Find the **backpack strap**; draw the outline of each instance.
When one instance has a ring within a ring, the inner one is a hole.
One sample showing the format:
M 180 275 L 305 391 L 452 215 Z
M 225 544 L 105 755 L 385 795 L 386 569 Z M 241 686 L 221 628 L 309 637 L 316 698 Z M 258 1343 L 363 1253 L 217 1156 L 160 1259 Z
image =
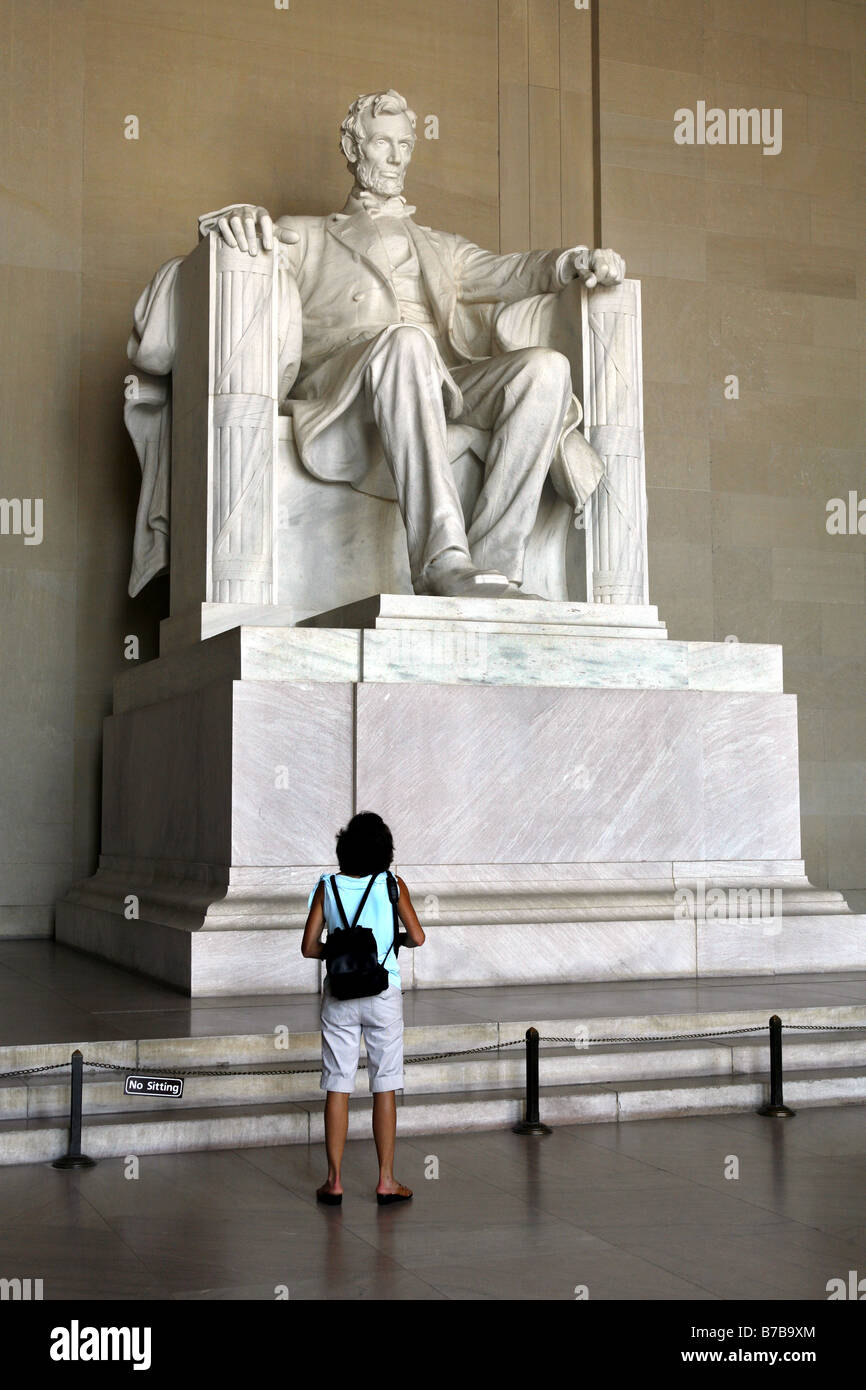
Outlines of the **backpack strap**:
M 347 930 L 350 926 L 336 885 L 335 876 L 330 874 L 330 880 L 332 891 L 344 926 Z M 376 875 L 372 875 L 362 896 L 350 927 L 354 928 L 357 924 L 373 884 Z
M 334 875 L 330 875 L 329 880 L 331 885 L 332 893 L 336 902 L 344 927 L 348 928 L 349 924 L 345 912 L 336 884 Z
M 372 875 L 368 884 L 365 889 L 356 911 L 351 925 L 354 927 L 358 924 L 360 917 L 376 876 Z
M 399 894 L 399 887 L 394 876 L 389 870 L 385 870 L 388 895 L 392 905 L 393 921 L 393 940 L 381 963 L 383 964 L 393 949 L 396 962 L 398 955 L 398 921 L 397 902 Z

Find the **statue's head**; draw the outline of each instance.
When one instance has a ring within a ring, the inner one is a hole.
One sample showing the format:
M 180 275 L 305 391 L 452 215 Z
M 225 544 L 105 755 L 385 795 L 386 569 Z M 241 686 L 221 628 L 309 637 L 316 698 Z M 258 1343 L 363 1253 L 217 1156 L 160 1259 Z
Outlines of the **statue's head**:
M 386 92 L 358 96 L 351 106 L 341 126 L 341 147 L 356 183 L 363 189 L 392 196 L 401 193 L 415 143 L 416 116 L 400 93 L 392 89 Z

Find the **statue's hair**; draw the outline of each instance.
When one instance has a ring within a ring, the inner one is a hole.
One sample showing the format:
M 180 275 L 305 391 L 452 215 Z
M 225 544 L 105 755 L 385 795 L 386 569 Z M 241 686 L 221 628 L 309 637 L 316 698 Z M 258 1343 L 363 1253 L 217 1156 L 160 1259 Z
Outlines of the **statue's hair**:
M 373 117 L 383 114 L 393 115 L 404 114 L 408 117 L 414 132 L 416 125 L 416 114 L 409 107 L 405 98 L 393 88 L 385 92 L 359 95 L 350 107 L 341 125 L 341 147 L 347 160 L 350 171 L 354 169 L 356 150 L 366 134 L 362 117 L 369 111 Z

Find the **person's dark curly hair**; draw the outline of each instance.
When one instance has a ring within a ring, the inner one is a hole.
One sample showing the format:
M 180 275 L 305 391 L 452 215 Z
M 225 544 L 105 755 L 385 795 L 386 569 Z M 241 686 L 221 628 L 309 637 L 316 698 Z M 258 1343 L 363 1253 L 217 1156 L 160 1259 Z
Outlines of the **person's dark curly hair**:
M 336 838 L 336 853 L 341 872 L 353 876 L 377 874 L 389 868 L 393 860 L 393 838 L 389 828 L 378 814 L 371 812 L 362 812 L 353 816 L 348 825 L 340 829 Z

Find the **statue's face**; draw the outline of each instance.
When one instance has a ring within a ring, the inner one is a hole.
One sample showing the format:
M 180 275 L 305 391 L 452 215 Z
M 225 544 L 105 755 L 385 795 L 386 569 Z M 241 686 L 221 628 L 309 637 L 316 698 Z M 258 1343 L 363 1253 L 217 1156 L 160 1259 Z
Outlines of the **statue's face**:
M 408 117 L 402 113 L 394 115 L 382 113 L 374 117 L 364 116 L 365 137 L 358 146 L 358 158 L 355 167 L 355 178 L 360 188 L 385 195 L 396 195 L 401 193 L 415 142 L 415 135 Z

